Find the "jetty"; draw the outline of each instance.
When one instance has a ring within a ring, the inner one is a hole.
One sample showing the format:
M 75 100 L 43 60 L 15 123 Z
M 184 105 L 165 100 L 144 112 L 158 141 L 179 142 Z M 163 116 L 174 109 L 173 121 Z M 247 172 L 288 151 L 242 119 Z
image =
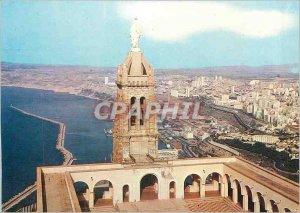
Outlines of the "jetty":
M 59 132 L 56 147 L 57 151 L 58 150 L 62 153 L 64 158 L 63 165 L 69 165 L 73 163 L 74 159 L 74 158 L 71 152 L 64 147 L 65 134 L 66 128 L 64 124 L 65 123 L 59 123 Z
M 35 117 L 42 120 L 53 123 L 59 125 L 59 131 L 57 139 L 56 148 L 58 150 L 62 153 L 64 158 L 63 165 L 71 165 L 74 159 L 72 153 L 64 147 L 65 134 L 66 128 L 65 124 L 61 122 L 48 118 L 44 117 L 28 112 L 16 107 L 11 104 L 10 107 L 15 110 L 29 116 Z
M 43 120 L 56 124 L 60 124 L 62 123 L 55 120 L 44 117 L 28 112 L 25 111 L 21 109 L 16 107 L 11 104 L 10 107 L 11 108 L 17 111 L 22 113 L 23 114 L 34 117 L 38 118 L 42 120 Z
M 59 125 L 59 131 L 56 143 L 56 149 L 62 153 L 63 155 L 64 160 L 63 161 L 63 165 L 70 165 L 74 162 L 74 158 L 71 152 L 64 147 L 64 144 L 66 127 L 64 123 L 51 119 L 44 117 L 28 112 L 16 107 L 11 104 L 10 107 L 11 108 L 23 114 L 30 116 L 49 122 Z M 36 183 L 33 184 L 29 186 L 21 192 L 14 196 L 6 202 L 2 204 L 2 211 L 7 211 L 14 206 L 23 200 L 35 191 L 36 191 Z

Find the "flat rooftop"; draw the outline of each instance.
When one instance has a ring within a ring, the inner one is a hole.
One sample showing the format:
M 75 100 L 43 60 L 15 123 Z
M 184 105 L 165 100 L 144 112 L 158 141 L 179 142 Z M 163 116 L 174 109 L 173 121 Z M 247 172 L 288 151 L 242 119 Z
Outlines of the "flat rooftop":
M 71 201 L 69 198 L 69 194 L 68 189 L 65 178 L 65 174 L 58 173 L 54 173 L 52 174 L 45 174 L 44 177 L 44 193 L 43 193 L 46 199 L 44 200 L 47 207 L 47 211 L 53 212 L 62 211 L 68 211 L 72 210 L 72 206 Z M 57 200 L 55 201 L 57 202 L 53 202 L 53 199 Z
M 286 181 L 286 179 L 276 178 L 268 176 L 265 176 L 260 173 L 259 170 L 252 166 L 248 165 L 242 165 L 238 163 L 225 163 L 225 165 L 254 180 L 259 183 L 276 192 L 283 195 L 296 202 L 299 202 L 299 187 L 297 187 L 289 182 Z
M 194 166 L 204 166 L 207 168 L 217 167 L 223 171 L 233 171 L 242 176 L 248 178 L 278 194 L 298 204 L 299 204 L 299 184 L 245 160 L 239 157 L 230 157 L 226 158 L 198 158 L 180 159 L 142 165 L 105 163 L 76 165 L 40 167 L 38 169 L 37 183 L 38 193 L 38 211 L 49 211 L 53 212 L 66 211 L 80 211 L 79 202 L 73 185 L 74 181 L 71 175 L 76 175 L 84 173 L 88 175 L 98 172 L 110 172 L 114 177 L 114 172 L 120 172 L 118 174 L 124 174 L 131 171 L 152 169 L 170 168 L 177 169 L 182 171 L 182 168 L 191 168 Z M 206 206 L 211 206 L 210 210 L 217 211 L 213 206 L 223 206 L 225 211 L 234 211 L 239 209 L 229 203 L 225 198 L 221 197 L 222 199 L 218 200 L 208 199 L 198 199 L 193 203 L 186 200 L 178 199 L 132 202 L 124 203 L 118 203 L 118 210 L 125 211 L 154 211 L 158 210 L 162 211 L 166 208 L 171 211 L 204 211 Z M 134 174 L 130 178 L 135 179 Z M 205 206 L 202 202 L 206 202 Z

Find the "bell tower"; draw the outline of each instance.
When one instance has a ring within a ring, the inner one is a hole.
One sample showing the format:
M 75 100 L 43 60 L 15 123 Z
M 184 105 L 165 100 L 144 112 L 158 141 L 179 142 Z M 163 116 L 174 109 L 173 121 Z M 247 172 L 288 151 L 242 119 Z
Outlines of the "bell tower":
M 118 66 L 117 77 L 117 91 L 116 102 L 120 102 L 125 103 L 127 107 L 127 111 L 124 113 L 116 115 L 114 123 L 113 144 L 113 162 L 118 163 L 139 163 L 152 162 L 157 157 L 158 143 L 158 136 L 156 120 L 156 114 L 150 114 L 149 116 L 145 116 L 147 105 L 155 101 L 154 92 L 154 73 L 152 65 L 149 64 L 140 50 L 138 44 L 141 33 L 138 27 L 136 18 L 131 29 L 131 38 L 132 48 L 125 60 L 123 64 Z M 133 112 L 137 112 L 139 116 L 134 113 L 129 114 L 130 109 L 134 109 Z

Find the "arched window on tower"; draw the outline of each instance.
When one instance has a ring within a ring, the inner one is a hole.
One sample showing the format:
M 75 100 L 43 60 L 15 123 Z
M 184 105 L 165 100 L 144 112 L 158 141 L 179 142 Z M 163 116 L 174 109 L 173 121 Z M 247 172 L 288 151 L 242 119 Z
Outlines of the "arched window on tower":
M 133 126 L 135 126 L 136 122 L 136 116 L 135 115 L 131 115 L 130 120 L 130 124 L 131 128 Z M 130 108 L 131 110 L 136 101 L 136 97 L 132 97 L 131 100 L 131 106 Z
M 143 63 L 142 65 L 143 71 L 143 75 L 147 75 L 146 69 L 145 68 Z
M 140 100 L 140 114 L 141 112 L 140 119 L 140 125 L 143 126 L 144 124 L 144 119 L 146 107 L 146 103 L 144 102 L 146 102 L 145 97 L 141 97 Z

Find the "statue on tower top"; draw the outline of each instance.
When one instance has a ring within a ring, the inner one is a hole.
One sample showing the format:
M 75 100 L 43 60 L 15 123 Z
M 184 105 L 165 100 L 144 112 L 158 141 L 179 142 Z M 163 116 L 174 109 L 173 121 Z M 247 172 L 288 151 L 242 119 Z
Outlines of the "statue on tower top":
M 136 18 L 135 18 L 132 25 L 130 33 L 131 39 L 132 48 L 131 50 L 135 52 L 136 52 L 140 51 L 139 44 L 139 40 L 141 35 L 141 31 L 138 23 L 138 19 Z

